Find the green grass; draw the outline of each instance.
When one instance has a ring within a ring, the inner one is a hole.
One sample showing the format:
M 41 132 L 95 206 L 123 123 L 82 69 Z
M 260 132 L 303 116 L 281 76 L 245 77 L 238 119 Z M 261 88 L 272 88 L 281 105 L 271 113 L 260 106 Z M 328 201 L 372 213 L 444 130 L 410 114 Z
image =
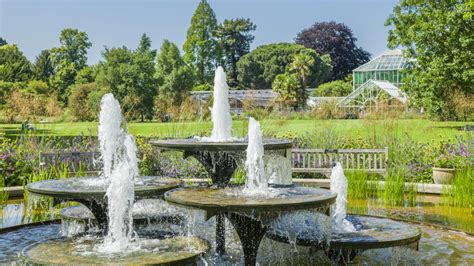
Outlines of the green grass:
M 342 136 L 346 135 L 359 136 L 373 140 L 391 135 L 396 135 L 400 137 L 408 136 L 414 140 L 423 142 L 436 141 L 448 138 L 453 138 L 461 132 L 458 130 L 464 126 L 467 122 L 442 122 L 426 120 L 417 120 L 414 119 L 410 120 L 262 120 L 261 124 L 265 134 L 279 136 L 284 136 L 289 134 L 298 135 L 316 131 L 329 131 Z M 134 122 L 128 123 L 129 132 L 135 135 L 151 137 L 166 137 L 170 138 L 187 137 L 195 135 L 205 135 L 209 134 L 212 128 L 212 123 L 208 121 L 204 122 L 182 122 L 168 123 L 150 122 L 140 123 Z M 67 123 L 35 124 L 34 126 L 39 134 L 59 136 L 97 135 L 97 122 L 73 122 Z M 0 135 L 13 136 L 20 134 L 21 124 L 0 124 Z M 247 128 L 247 121 L 239 120 L 234 122 L 233 130 L 235 135 L 242 136 L 246 134 Z
M 451 186 L 443 186 L 442 196 L 446 203 L 452 206 L 454 206 L 474 208 L 474 170 L 470 168 L 462 170 L 457 170 Z

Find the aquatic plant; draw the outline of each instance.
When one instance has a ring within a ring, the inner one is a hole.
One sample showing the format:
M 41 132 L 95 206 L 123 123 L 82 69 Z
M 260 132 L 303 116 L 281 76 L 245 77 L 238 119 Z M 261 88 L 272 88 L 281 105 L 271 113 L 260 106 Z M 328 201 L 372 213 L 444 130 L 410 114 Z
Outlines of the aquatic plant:
M 452 206 L 474 208 L 474 170 L 471 168 L 464 168 L 456 171 L 453 181 L 451 185 L 444 185 L 442 191 L 442 196 L 445 203 Z

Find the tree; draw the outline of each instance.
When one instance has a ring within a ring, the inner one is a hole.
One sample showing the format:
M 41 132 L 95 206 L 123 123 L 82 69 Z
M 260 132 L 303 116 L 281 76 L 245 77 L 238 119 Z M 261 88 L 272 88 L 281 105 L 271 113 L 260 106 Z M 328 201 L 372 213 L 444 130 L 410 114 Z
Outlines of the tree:
M 71 91 L 71 95 L 69 97 L 68 101 L 69 105 L 69 109 L 74 117 L 80 121 L 90 121 L 94 120 L 98 115 L 92 111 L 88 106 L 89 96 L 93 91 L 97 90 L 95 83 L 88 83 L 86 84 L 80 84 L 74 85 Z
M 289 105 L 296 109 L 304 107 L 306 105 L 306 101 L 308 97 L 306 89 L 308 81 L 312 74 L 312 68 L 315 62 L 314 56 L 315 52 L 309 49 L 305 49 L 294 55 L 293 60 L 288 66 L 285 73 L 277 75 L 272 85 L 272 89 L 278 93 L 281 100 L 285 105 Z
M 95 72 L 93 67 L 87 66 L 86 67 L 77 72 L 75 84 L 82 84 L 93 83 L 95 80 Z
M 402 88 L 407 91 L 413 104 L 427 109 L 430 114 L 442 119 L 450 119 L 457 118 L 455 102 L 452 98 L 459 93 L 466 94 L 466 98 L 472 96 L 474 92 L 474 57 L 472 51 L 474 51 L 474 27 L 472 21 L 473 15 L 473 1 L 450 1 L 446 0 L 432 1 L 425 0 L 421 1 L 413 1 L 401 0 L 399 4 L 394 8 L 393 13 L 387 20 L 386 25 L 394 27 L 389 32 L 388 42 L 390 48 L 401 47 L 405 48 L 405 56 L 411 59 L 410 64 L 406 71 L 408 75 Z
M 223 50 L 225 62 L 225 68 L 227 71 L 227 79 L 230 86 L 235 88 L 237 85 L 237 63 L 241 57 L 248 53 L 250 49 L 250 43 L 253 41 L 254 37 L 250 32 L 256 30 L 256 25 L 254 24 L 248 19 L 238 18 L 240 19 L 226 20 L 217 28 L 216 35 Z
M 218 26 L 216 17 L 214 12 L 206 0 L 201 0 L 191 20 L 191 24 L 187 32 L 187 36 L 183 47 L 184 53 L 185 51 L 184 58 L 185 62 L 195 67 L 197 74 L 197 80 L 199 84 L 211 83 L 214 75 L 214 70 L 222 62 L 222 52 L 215 34 Z
M 237 64 L 239 86 L 243 89 L 268 89 L 272 88 L 272 83 L 277 75 L 285 73 L 289 65 L 293 62 L 295 55 L 303 51 L 313 58 L 314 62 L 311 67 L 311 74 L 306 83 L 309 86 L 316 86 L 325 81 L 330 77 L 331 69 L 331 64 L 329 56 L 319 56 L 316 52 L 301 45 L 285 43 L 261 45 L 251 52 L 242 57 Z
M 322 84 L 315 90 L 313 91 L 312 95 L 318 97 L 339 97 L 346 96 L 350 94 L 352 90 L 352 85 L 351 83 L 340 80 L 335 80 L 337 81 L 333 81 Z
M 10 45 L 6 45 L 0 46 L 0 80 L 7 82 L 25 82 L 31 79 L 33 75 L 31 68 L 31 64 L 28 60 L 18 48 L 16 45 Z
M 119 100 L 126 116 L 130 119 L 151 119 L 153 114 L 153 98 L 156 94 L 157 81 L 154 76 L 155 72 L 155 67 L 154 62 L 156 55 L 156 50 L 151 50 L 151 40 L 144 34 L 137 49 L 133 51 L 125 47 L 108 49 L 107 47 L 103 55 L 103 59 L 97 66 L 96 82 L 99 87 L 113 93 L 115 97 Z
M 357 39 L 353 36 L 353 32 L 349 27 L 342 23 L 332 22 L 320 22 L 316 23 L 309 28 L 301 31 L 296 38 L 296 43 L 315 50 L 319 54 L 330 54 L 333 67 L 332 80 L 342 79 L 354 69 L 359 66 L 369 61 L 370 57 L 369 53 L 361 48 L 356 46 Z
M 164 95 L 172 100 L 173 104 L 180 104 L 184 98 L 185 94 L 193 89 L 194 81 L 194 77 L 192 69 L 188 66 L 185 63 L 181 57 L 178 47 L 173 43 L 167 40 L 165 40 L 162 45 L 156 61 L 156 76 L 159 90 L 159 94 Z
M 70 86 L 74 84 L 77 72 L 87 66 L 87 50 L 93 45 L 89 42 L 87 34 L 76 29 L 68 28 L 61 31 L 60 38 L 59 38 L 61 46 L 51 49 L 51 57 L 53 64 L 55 73 L 51 80 L 52 86 L 57 89 L 58 94 L 61 100 L 66 103 L 70 92 Z
M 7 45 L 8 44 L 6 40 L 1 37 L 0 38 L 0 46 Z
M 37 80 L 41 80 L 45 82 L 48 82 L 51 76 L 53 75 L 54 71 L 50 56 L 50 51 L 48 50 L 42 50 L 38 56 L 36 58 L 33 68 L 34 75 Z
M 125 99 L 131 100 L 130 103 L 124 100 L 124 104 L 130 104 L 129 108 L 140 117 L 143 122 L 145 118 L 151 120 L 153 116 L 153 99 L 157 92 L 157 82 L 155 76 L 155 60 L 157 51 L 151 48 L 151 39 L 145 34 L 143 34 L 140 40 L 140 44 L 133 54 L 133 61 L 135 73 L 136 74 L 134 86 L 131 95 L 129 94 Z M 135 113 L 131 115 L 135 118 Z

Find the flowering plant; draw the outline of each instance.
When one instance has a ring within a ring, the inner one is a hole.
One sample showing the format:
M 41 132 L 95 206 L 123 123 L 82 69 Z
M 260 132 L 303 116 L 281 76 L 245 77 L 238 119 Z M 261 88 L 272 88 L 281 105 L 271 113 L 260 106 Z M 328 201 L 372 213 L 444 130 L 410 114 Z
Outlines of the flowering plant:
M 465 142 L 462 138 L 457 138 L 457 142 L 453 144 L 453 143 L 449 142 L 445 143 L 442 148 L 439 155 L 435 158 L 434 163 L 434 167 L 447 168 L 464 168 L 470 165 L 472 159 L 468 150 L 467 146 Z

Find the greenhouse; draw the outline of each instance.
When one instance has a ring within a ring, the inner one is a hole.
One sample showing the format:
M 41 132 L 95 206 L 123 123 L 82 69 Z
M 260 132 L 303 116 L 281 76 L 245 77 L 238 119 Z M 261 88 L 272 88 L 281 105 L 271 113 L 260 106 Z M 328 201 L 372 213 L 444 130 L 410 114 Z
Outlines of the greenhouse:
M 365 64 L 360 66 L 353 70 L 353 90 L 355 90 L 370 79 L 375 80 L 381 80 L 388 81 L 393 84 L 398 88 L 401 86 L 403 78 L 405 77 L 405 74 L 399 71 L 407 66 L 407 61 L 402 55 L 402 51 L 398 49 L 394 50 L 390 50 L 378 56 Z

